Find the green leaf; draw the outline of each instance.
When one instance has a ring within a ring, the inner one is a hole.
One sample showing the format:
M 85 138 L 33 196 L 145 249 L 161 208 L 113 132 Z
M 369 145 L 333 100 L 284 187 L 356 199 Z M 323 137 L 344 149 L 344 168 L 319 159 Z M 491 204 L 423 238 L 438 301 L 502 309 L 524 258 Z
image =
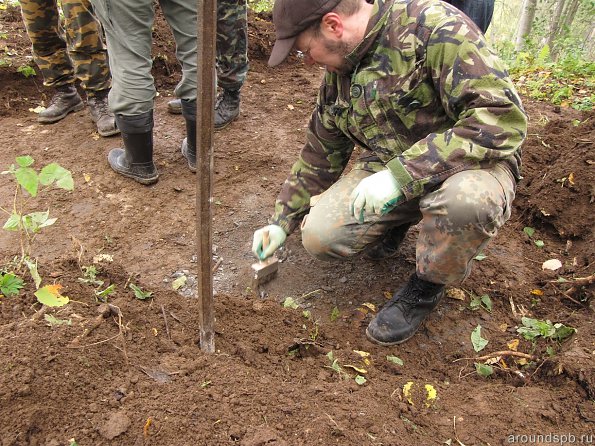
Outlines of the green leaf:
M 34 159 L 31 156 L 28 155 L 24 156 L 16 157 L 16 161 L 19 166 L 22 167 L 28 167 L 34 163 Z
M 112 284 L 108 286 L 108 287 L 101 291 L 95 291 L 95 294 L 98 298 L 103 299 L 114 293 L 116 288 L 115 284 Z
M 490 377 L 493 373 L 493 367 L 487 364 L 478 363 L 474 363 L 476 370 L 477 373 L 481 376 L 485 378 Z
M 555 332 L 553 336 L 552 334 L 552 339 L 554 339 L 558 341 L 561 341 L 566 338 L 570 336 L 576 332 L 576 329 L 571 327 L 566 326 L 560 323 L 556 323 L 555 325 L 554 323 Z
M 38 261 L 27 258 L 23 260 L 27 266 L 36 286 L 36 289 L 38 289 L 42 281 L 42 279 L 38 272 L 37 263 L 37 262 Z
M 330 321 L 333 322 L 337 320 L 339 318 L 340 314 L 339 309 L 335 306 L 332 310 L 330 316 Z
M 140 300 L 145 300 L 152 296 L 153 293 L 149 291 L 144 291 L 139 287 L 134 284 L 130 283 L 129 287 L 134 293 L 136 298 Z
M 300 307 L 299 306 L 292 297 L 287 297 L 282 304 L 284 308 L 296 309 Z
M 58 291 L 59 289 L 57 285 L 46 285 L 38 290 L 34 293 L 38 301 L 43 304 L 50 307 L 61 307 L 65 305 L 69 302 L 69 298 L 61 295 Z
M 57 187 L 67 190 L 74 190 L 74 182 L 70 171 L 64 168 L 56 163 L 50 163 L 42 169 L 39 175 L 39 180 L 42 185 L 49 185 L 55 181 Z
M 11 273 L 6 273 L 1 275 L 0 276 L 0 292 L 4 295 L 8 297 L 16 295 L 20 292 L 18 291 L 23 288 L 24 284 L 23 280 L 19 277 Z
M 479 325 L 472 331 L 471 336 L 471 340 L 473 347 L 476 352 L 478 352 L 484 349 L 488 343 L 489 341 L 481 336 L 481 325 Z
M 19 167 L 15 172 L 15 176 L 19 184 L 33 197 L 37 196 L 39 181 L 38 176 L 35 170 L 29 167 Z
M 49 323 L 47 324 L 51 326 L 68 325 L 72 325 L 72 322 L 69 318 L 68 320 L 55 318 L 53 315 L 48 314 L 44 314 L 44 319 Z
M 386 358 L 389 362 L 402 366 L 404 365 L 403 360 L 398 357 L 391 355 L 387 355 Z
M 537 247 L 542 248 L 544 247 L 544 242 L 541 240 L 538 240 L 534 241 L 534 243 Z
M 474 311 L 482 308 L 489 312 L 493 311 L 492 310 L 492 303 L 491 299 L 489 295 L 485 294 L 481 296 L 477 296 L 472 294 L 471 296 L 471 300 L 469 304 L 469 308 Z
M 179 277 L 172 282 L 172 286 L 173 290 L 177 290 L 186 284 L 187 280 L 187 276 L 183 275 Z
M 485 294 L 480 297 L 480 298 L 483 305 L 485 309 L 489 312 L 493 311 L 492 310 L 492 302 L 490 297 L 486 294 Z
M 366 383 L 367 382 L 366 378 L 360 375 L 358 375 L 355 377 L 355 381 L 358 385 L 362 385 Z
M 20 215 L 18 214 L 13 213 L 4 224 L 3 229 L 10 231 L 18 231 L 20 226 Z
M 487 255 L 486 255 L 482 253 L 481 253 L 474 257 L 474 260 L 479 261 L 481 261 L 485 259 L 486 257 L 487 259 Z
M 560 341 L 570 336 L 577 331 L 574 328 L 565 326 L 564 324 L 558 323 L 554 324 L 548 320 L 545 321 L 524 317 L 522 319 L 522 327 L 517 328 L 517 332 L 521 334 L 526 339 L 531 341 L 540 336 L 544 338 Z
M 523 230 L 524 233 L 530 237 L 532 237 L 534 235 L 535 231 L 535 229 L 531 227 L 524 227 Z
M 49 218 L 49 210 L 45 212 L 35 212 L 25 215 L 22 220 L 24 229 L 29 232 L 35 233 L 39 232 L 42 228 L 53 225 L 57 219 L 55 218 Z

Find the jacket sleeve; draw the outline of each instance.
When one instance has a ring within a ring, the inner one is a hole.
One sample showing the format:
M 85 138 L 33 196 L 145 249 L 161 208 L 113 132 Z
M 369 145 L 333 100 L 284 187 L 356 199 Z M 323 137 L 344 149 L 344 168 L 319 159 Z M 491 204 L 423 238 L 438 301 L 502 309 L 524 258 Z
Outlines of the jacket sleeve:
M 423 195 L 457 172 L 472 169 L 486 168 L 505 159 L 511 166 L 515 176 L 520 177 L 520 147 L 526 135 L 527 121 L 520 99 L 506 71 L 498 59 L 487 46 L 483 37 L 478 31 L 453 18 L 444 18 L 428 35 L 425 57 L 425 64 L 443 107 L 450 118 L 455 122 L 454 126 L 429 134 L 415 143 L 410 148 L 387 162 L 387 166 L 399 182 L 407 200 Z
M 275 204 L 275 210 L 270 222 L 281 226 L 288 234 L 294 231 L 310 207 L 310 198 L 321 193 L 330 187 L 340 176 L 348 162 L 354 147 L 353 143 L 341 130 L 336 127 L 325 98 L 326 86 L 323 82 L 318 98 L 318 104 L 311 117 L 307 132 L 307 140 L 282 187 Z

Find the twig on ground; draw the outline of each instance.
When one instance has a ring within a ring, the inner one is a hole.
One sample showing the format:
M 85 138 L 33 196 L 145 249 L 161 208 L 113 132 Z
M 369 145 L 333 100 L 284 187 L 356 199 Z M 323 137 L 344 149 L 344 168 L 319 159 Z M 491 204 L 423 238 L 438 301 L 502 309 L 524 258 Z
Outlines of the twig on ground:
M 166 331 L 169 340 L 170 339 L 171 341 L 171 336 L 168 323 L 167 318 L 163 304 L 161 304 L 161 308 L 162 314 L 164 320 Z
M 217 270 L 221 264 L 223 260 L 222 258 L 219 258 L 215 264 L 212 269 L 212 273 L 214 274 Z
M 536 360 L 537 358 L 532 355 L 520 352 L 509 350 L 503 351 L 497 351 L 483 356 L 477 357 L 473 357 L 459 358 L 454 360 L 453 362 L 457 362 L 462 360 L 466 360 L 483 361 L 500 356 L 512 356 L 519 357 L 531 360 Z
M 455 440 L 458 442 L 459 446 L 466 446 L 459 440 L 458 435 L 456 429 L 456 416 L 454 416 L 453 419 L 453 425 Z

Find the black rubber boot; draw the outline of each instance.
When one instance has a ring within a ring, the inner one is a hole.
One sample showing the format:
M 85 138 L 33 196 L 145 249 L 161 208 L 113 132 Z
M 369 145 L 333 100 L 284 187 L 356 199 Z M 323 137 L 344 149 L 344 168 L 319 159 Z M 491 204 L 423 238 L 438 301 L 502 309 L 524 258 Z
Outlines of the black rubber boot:
M 118 148 L 112 149 L 108 155 L 108 161 L 113 170 L 142 184 L 149 185 L 157 182 L 159 175 L 152 158 L 153 152 L 153 137 L 152 133 L 153 123 L 153 112 L 151 111 L 140 115 L 132 116 L 116 115 L 116 123 L 121 132 L 124 145 L 124 149 Z
M 181 147 L 182 155 L 186 158 L 189 168 L 192 172 L 196 172 L 197 168 L 196 161 L 196 101 L 182 100 L 181 105 L 182 113 L 185 119 L 186 125 L 186 132 L 187 136 L 183 141 Z
M 71 112 L 79 111 L 84 108 L 84 103 L 74 85 L 70 84 L 56 88 L 56 93 L 51 100 L 49 106 L 44 110 L 38 114 L 37 121 L 44 124 L 48 124 L 56 122 L 64 118 Z
M 377 244 L 367 249 L 364 253 L 365 257 L 372 260 L 380 260 L 394 257 L 398 252 L 399 247 L 406 235 L 411 225 L 412 224 L 406 224 L 395 227 L 388 230 L 383 239 Z
M 417 274 L 413 274 L 406 285 L 394 294 L 393 298 L 388 302 L 370 323 L 366 331 L 367 337 L 372 341 L 384 346 L 389 346 L 403 343 L 413 336 L 423 321 L 438 304 L 444 294 L 444 285 L 432 283 L 419 278 Z
M 174 114 L 182 114 L 182 112 L 181 99 L 177 98 L 176 99 L 170 100 L 167 104 L 167 109 L 169 113 Z
M 239 116 L 240 112 L 240 90 L 228 90 L 224 89 L 217 97 L 215 108 L 214 125 L 215 130 L 220 130 L 224 128 Z

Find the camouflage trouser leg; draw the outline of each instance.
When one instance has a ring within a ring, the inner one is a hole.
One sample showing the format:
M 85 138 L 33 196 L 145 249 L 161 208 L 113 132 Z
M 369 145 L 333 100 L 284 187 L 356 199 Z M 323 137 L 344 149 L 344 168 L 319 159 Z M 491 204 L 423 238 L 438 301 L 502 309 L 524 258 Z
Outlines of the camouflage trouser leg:
M 367 216 L 364 224 L 360 224 L 349 214 L 349 197 L 354 187 L 371 172 L 357 169 L 344 176 L 328 190 L 321 195 L 302 223 L 302 241 L 307 251 L 317 258 L 327 260 L 344 258 L 358 254 L 379 241 L 389 229 L 407 224 L 422 222 L 416 248 L 417 272 L 420 277 L 430 282 L 446 284 L 460 282 L 469 274 L 472 260 L 510 216 L 511 205 L 515 192 L 515 182 L 506 167 L 497 166 L 491 169 L 463 171 L 450 177 L 436 190 L 423 197 L 406 202 L 384 216 Z
M 92 13 L 92 8 L 89 0 L 63 0 L 62 5 L 64 16 L 65 35 L 61 24 L 56 0 L 20 0 L 23 18 L 28 34 L 32 42 L 34 58 L 41 71 L 44 78 L 44 86 L 55 87 L 74 83 L 75 77 L 79 79 L 82 85 L 92 96 L 95 92 L 109 88 L 110 82 L 110 76 L 107 55 L 101 36 L 101 26 Z
M 152 63 L 151 53 L 152 43 L 152 27 L 154 20 L 153 0 L 92 0 L 93 6 L 105 29 L 113 83 L 109 98 L 110 109 L 116 114 L 135 116 L 150 112 L 153 108 L 156 91 L 151 73 Z M 184 0 L 161 0 L 160 5 L 167 21 L 172 30 L 176 44 L 176 55 L 182 66 L 182 78 L 175 90 L 176 96 L 182 99 L 196 100 L 197 64 L 196 39 L 197 14 L 196 2 Z
M 103 31 L 100 23 L 94 15 L 93 9 L 89 0 L 61 0 L 64 16 L 66 36 L 69 48 L 69 54 L 74 64 L 75 75 L 80 81 L 88 96 L 94 96 L 96 92 L 105 90 L 110 88 L 111 80 L 107 51 L 103 41 Z
M 32 43 L 32 51 L 33 57 L 41 72 L 44 79 L 44 85 L 50 87 L 57 87 L 69 84 L 73 84 L 75 80 L 73 64 L 68 54 L 64 31 L 61 24 L 56 0 L 20 0 L 22 15 L 27 33 Z
M 249 66 L 247 54 L 248 41 L 247 28 L 247 4 L 246 0 L 218 0 L 217 23 L 217 38 L 216 42 L 217 62 L 217 83 L 220 88 L 231 90 L 239 90 L 242 86 L 246 78 Z

